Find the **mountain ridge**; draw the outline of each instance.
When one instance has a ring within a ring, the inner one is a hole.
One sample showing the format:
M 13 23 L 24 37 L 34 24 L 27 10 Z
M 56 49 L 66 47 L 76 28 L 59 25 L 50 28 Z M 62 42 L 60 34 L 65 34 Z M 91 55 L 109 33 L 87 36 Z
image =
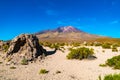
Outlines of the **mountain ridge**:
M 91 34 L 88 33 L 78 29 L 72 26 L 61 26 L 63 27 L 59 27 L 53 30 L 47 30 L 36 33 L 37 37 L 42 41 L 45 41 L 50 42 L 48 41 L 57 42 L 61 42 L 59 41 L 64 42 L 74 42 L 85 41 L 94 39 L 99 38 L 103 37 L 102 36 Z
M 34 34 L 39 34 L 47 32 L 57 32 L 62 33 L 75 32 L 84 32 L 72 26 L 61 26 L 53 30 L 47 30 L 41 31 L 37 33 Z

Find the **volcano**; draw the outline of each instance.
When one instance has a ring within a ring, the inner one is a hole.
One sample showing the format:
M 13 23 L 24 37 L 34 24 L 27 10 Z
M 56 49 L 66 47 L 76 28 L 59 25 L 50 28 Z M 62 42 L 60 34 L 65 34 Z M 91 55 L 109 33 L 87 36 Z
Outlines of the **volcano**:
M 102 36 L 91 34 L 88 33 L 78 29 L 72 26 L 61 26 L 63 27 L 58 27 L 58 28 L 53 30 L 49 30 L 41 31 L 36 33 L 37 37 L 41 40 L 39 41 L 52 42 L 80 42 L 83 41 L 81 42 L 91 40 L 99 38 L 103 37 Z

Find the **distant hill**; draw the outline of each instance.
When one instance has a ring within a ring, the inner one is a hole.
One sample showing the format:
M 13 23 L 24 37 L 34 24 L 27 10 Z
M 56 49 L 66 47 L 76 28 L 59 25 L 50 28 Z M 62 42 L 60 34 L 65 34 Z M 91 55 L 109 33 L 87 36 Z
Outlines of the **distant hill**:
M 103 38 L 104 37 L 92 34 L 87 33 L 76 28 L 72 26 L 65 26 L 61 27 L 57 27 L 59 28 L 53 30 L 49 30 L 38 32 L 36 33 L 37 37 L 41 40 L 39 41 L 52 42 L 81 42 L 85 41 L 92 40 L 99 38 Z
M 93 40 L 89 40 L 89 42 L 95 42 L 108 43 L 119 43 L 120 45 L 120 38 L 115 38 L 105 37 L 103 38 L 98 38 Z

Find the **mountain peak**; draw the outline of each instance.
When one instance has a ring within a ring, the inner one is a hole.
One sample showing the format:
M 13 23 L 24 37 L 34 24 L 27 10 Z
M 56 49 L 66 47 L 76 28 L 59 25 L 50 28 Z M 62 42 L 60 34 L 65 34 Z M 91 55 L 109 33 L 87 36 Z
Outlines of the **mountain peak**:
M 62 33 L 69 33 L 73 32 L 77 33 L 81 32 L 79 33 L 86 33 L 72 26 L 60 26 L 62 27 L 58 27 L 57 29 L 52 30 L 48 30 L 42 31 L 35 33 L 37 35 L 46 33 L 50 32 L 54 32 L 53 33 L 55 32 Z
M 87 33 L 76 28 L 72 26 L 60 26 L 62 27 L 58 27 L 57 29 L 52 30 L 48 30 L 41 32 L 40 32 L 36 34 L 39 39 L 43 41 L 52 42 L 68 42 L 79 41 L 77 42 L 81 41 L 85 41 L 94 39 L 98 38 L 102 38 L 100 36 Z
M 67 32 L 83 32 L 81 31 L 76 28 L 72 26 L 61 26 L 63 27 L 59 27 L 55 30 L 54 31 L 62 32 L 66 33 Z

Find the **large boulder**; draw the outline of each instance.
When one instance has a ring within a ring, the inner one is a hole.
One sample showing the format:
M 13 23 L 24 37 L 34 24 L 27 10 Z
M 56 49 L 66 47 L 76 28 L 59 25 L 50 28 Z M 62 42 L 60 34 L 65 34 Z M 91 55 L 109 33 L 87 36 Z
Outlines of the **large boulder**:
M 8 51 L 6 53 L 6 58 L 7 58 L 11 60 L 13 61 L 11 62 L 18 62 L 22 59 L 24 58 L 29 61 L 33 61 L 34 60 L 45 53 L 45 51 L 41 45 L 39 45 L 39 43 L 38 39 L 35 35 L 31 34 L 22 34 L 18 36 L 11 41 L 10 44 Z

